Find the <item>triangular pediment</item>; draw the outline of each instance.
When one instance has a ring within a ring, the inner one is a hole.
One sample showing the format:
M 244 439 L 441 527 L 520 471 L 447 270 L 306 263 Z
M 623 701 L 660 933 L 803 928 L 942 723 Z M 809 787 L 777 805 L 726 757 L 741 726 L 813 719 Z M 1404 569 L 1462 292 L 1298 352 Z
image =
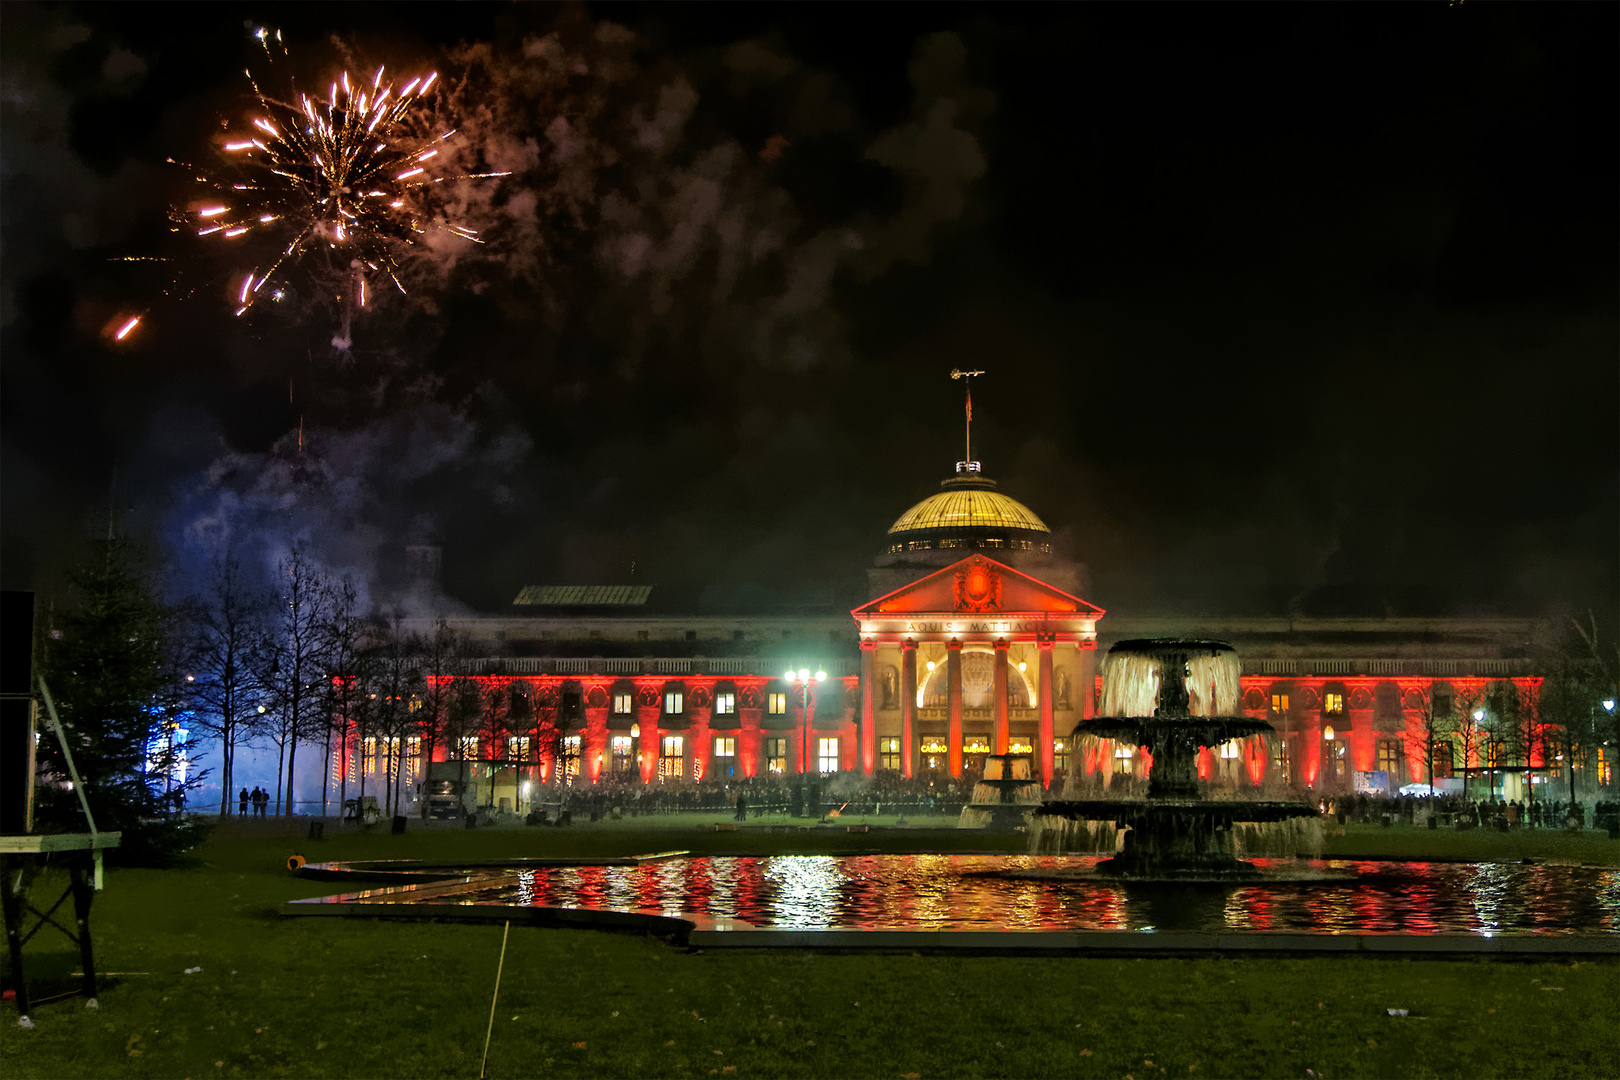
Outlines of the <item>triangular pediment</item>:
M 1086 618 L 1102 617 L 1104 610 L 1045 582 L 981 554 L 971 555 L 851 611 L 856 619 L 894 615 L 1019 614 L 1068 614 Z

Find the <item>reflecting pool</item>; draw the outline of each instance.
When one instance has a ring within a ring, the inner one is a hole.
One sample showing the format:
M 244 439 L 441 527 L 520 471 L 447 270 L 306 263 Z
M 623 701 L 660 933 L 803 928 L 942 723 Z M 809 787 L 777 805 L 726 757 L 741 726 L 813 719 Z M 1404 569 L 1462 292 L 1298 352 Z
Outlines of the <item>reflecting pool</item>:
M 1270 876 L 1268 880 L 1220 885 L 1140 884 L 1084 875 L 1098 860 L 1094 856 L 906 855 L 837 856 L 785 855 L 765 857 L 684 857 L 629 866 L 577 866 L 490 873 L 463 884 L 424 890 L 417 902 L 604 909 L 744 922 L 757 927 L 793 930 L 1052 931 L 1179 931 L 1332 934 L 1352 933 L 1517 935 L 1620 934 L 1620 869 L 1554 865 L 1255 860 Z M 413 891 L 363 894 L 368 902 L 412 903 Z

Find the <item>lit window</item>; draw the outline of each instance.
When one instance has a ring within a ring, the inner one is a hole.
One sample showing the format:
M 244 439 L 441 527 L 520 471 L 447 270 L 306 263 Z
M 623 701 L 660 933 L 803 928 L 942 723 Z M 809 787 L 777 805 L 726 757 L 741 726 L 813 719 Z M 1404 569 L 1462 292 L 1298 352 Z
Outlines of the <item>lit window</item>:
M 713 714 L 723 716 L 734 715 L 736 711 L 736 697 L 734 693 L 727 692 L 715 694 Z
M 1609 786 L 1614 783 L 1613 774 L 1613 761 L 1608 751 L 1600 746 L 1597 750 L 1597 783 L 1601 786 Z
M 1066 739 L 1056 739 L 1053 743 L 1053 764 L 1055 770 L 1066 770 L 1067 762 L 1068 743 Z
M 969 754 L 987 754 L 991 751 L 988 736 L 982 734 L 964 734 L 963 752 Z
M 582 739 L 579 734 L 565 736 L 562 742 L 563 766 L 563 775 L 567 777 L 576 777 L 579 773 L 582 748 Z
M 613 696 L 612 711 L 614 715 L 630 715 L 634 710 L 634 695 L 630 692 L 616 692 Z
M 879 739 L 880 768 L 888 770 L 898 770 L 901 766 L 901 740 L 897 737 L 886 737 Z
M 1454 747 L 1448 740 L 1436 744 L 1433 748 L 1433 777 L 1437 779 L 1449 777 L 1453 774 L 1454 764 Z
M 945 738 L 937 736 L 929 736 L 922 739 L 921 749 L 923 754 L 937 754 L 942 755 L 948 753 L 948 747 Z
M 1399 774 L 1401 761 L 1400 746 L 1398 741 L 1390 739 L 1379 740 L 1377 749 L 1378 761 L 1378 769 L 1387 772 L 1392 778 Z
M 1342 714 L 1344 710 L 1344 701 L 1342 693 L 1334 692 L 1324 693 L 1323 702 L 1323 712 L 1330 715 Z
M 1271 709 L 1273 713 L 1282 714 L 1287 712 L 1289 708 L 1289 696 L 1285 693 L 1275 693 L 1271 695 Z
M 461 760 L 477 760 L 479 752 L 478 739 L 473 736 L 466 736 L 458 740 L 459 755 Z
M 774 692 L 767 695 L 767 710 L 770 715 L 785 715 L 787 711 L 787 696 L 785 692 Z
M 825 774 L 838 772 L 840 768 L 839 741 L 838 737 L 818 738 L 818 771 Z
M 1220 758 L 1223 760 L 1237 760 L 1240 756 L 1240 743 L 1236 740 L 1230 740 L 1220 745 Z
M 788 742 L 786 738 L 777 737 L 765 739 L 765 752 L 767 772 L 774 774 L 785 774 L 787 769 Z
M 684 736 L 670 735 L 662 737 L 662 753 L 659 766 L 659 775 L 663 777 L 678 778 L 684 776 Z
M 664 702 L 664 710 L 667 715 L 679 715 L 683 713 L 684 707 L 684 696 L 682 691 L 672 690 L 666 692 Z
M 716 736 L 714 742 L 714 756 L 718 758 L 731 758 L 736 756 L 736 737 L 724 736 Z
M 526 736 L 508 738 L 508 756 L 510 760 L 523 761 L 529 761 L 530 737 Z
M 1009 753 L 1016 754 L 1033 754 L 1033 742 L 1027 739 L 1011 738 L 1009 742 Z
M 1128 747 L 1121 746 L 1115 749 L 1114 758 L 1114 774 L 1119 775 L 1128 775 L 1133 772 L 1134 758 L 1134 751 Z
M 610 745 L 612 760 L 612 769 L 614 773 L 624 773 L 631 771 L 633 758 L 633 739 L 628 736 L 612 736 Z

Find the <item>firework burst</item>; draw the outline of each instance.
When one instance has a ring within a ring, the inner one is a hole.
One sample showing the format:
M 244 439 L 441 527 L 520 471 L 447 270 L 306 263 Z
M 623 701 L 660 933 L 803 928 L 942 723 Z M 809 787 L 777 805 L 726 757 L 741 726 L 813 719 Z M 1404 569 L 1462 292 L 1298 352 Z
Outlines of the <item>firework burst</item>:
M 245 116 L 230 125 L 218 145 L 218 167 L 195 176 L 207 193 L 173 212 L 177 227 L 241 249 L 243 268 L 233 277 L 232 296 L 241 317 L 266 295 L 279 299 L 293 268 L 305 267 L 322 292 L 348 310 L 370 306 L 380 283 L 406 293 L 400 265 L 429 232 L 440 231 L 470 242 L 481 242 L 476 230 L 446 218 L 441 191 L 449 182 L 502 176 L 506 173 L 446 173 L 438 167 L 455 157 L 446 142 L 456 132 L 441 129 L 430 102 L 439 81 L 433 70 L 396 82 L 380 67 L 363 79 L 343 70 L 321 93 L 302 92 L 293 84 L 287 101 L 270 95 L 246 72 L 255 102 Z M 273 62 L 281 35 L 261 28 L 253 33 Z

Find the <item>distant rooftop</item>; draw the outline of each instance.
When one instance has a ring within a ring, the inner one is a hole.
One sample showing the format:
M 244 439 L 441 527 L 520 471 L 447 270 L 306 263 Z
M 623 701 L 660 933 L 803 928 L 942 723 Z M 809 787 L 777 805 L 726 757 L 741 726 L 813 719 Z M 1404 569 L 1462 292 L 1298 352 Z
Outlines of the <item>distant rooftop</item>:
M 549 586 L 525 586 L 514 600 L 514 605 L 525 606 L 568 607 L 642 606 L 646 603 L 653 589 L 651 585 L 553 585 Z

